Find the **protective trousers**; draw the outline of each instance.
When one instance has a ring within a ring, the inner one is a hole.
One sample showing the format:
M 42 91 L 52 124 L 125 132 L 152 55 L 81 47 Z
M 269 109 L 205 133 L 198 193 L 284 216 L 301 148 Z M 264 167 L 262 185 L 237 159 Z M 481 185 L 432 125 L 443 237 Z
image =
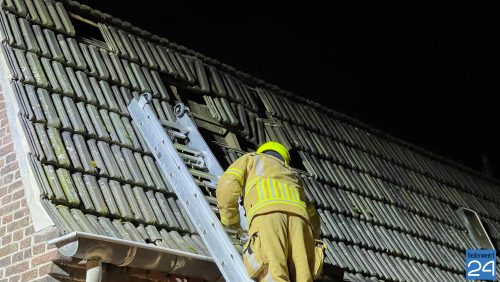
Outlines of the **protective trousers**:
M 258 281 L 271 281 L 280 282 L 284 281 L 305 282 L 313 282 L 312 272 L 314 265 L 314 240 L 312 230 L 309 224 L 301 217 L 290 214 L 278 212 L 266 214 L 257 216 L 253 219 L 249 228 L 249 232 L 250 238 L 244 250 L 243 256 L 244 262 L 250 277 Z

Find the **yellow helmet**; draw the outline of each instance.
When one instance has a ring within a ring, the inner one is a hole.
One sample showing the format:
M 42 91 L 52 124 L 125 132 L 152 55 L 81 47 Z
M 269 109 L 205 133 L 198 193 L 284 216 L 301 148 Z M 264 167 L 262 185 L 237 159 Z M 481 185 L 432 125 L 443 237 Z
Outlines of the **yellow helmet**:
M 282 156 L 284 161 L 286 165 L 288 165 L 290 161 L 290 155 L 288 150 L 281 144 L 277 142 L 270 141 L 263 144 L 257 149 L 257 153 L 262 153 L 266 151 L 274 151 L 278 153 Z

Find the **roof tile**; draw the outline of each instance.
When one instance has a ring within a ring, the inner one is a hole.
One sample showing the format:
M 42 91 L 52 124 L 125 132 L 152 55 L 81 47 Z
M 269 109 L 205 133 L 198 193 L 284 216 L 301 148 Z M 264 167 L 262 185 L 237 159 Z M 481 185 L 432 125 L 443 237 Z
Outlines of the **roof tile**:
M 200 236 L 198 235 L 191 235 L 189 236 L 191 240 L 191 241 L 195 243 L 199 251 L 203 254 L 207 256 L 211 256 L 210 252 L 208 250 L 204 244 Z M 187 234 L 186 236 L 188 236 Z
M 25 119 L 20 117 L 21 124 L 28 137 L 28 144 L 30 147 L 31 154 L 30 158 L 32 162 L 37 158 L 41 161 L 46 161 L 45 153 L 42 148 L 40 140 L 38 138 L 37 133 L 33 124 Z M 42 170 L 38 161 L 34 169 L 39 175 Z M 38 182 L 44 185 L 47 184 L 46 181 Z M 45 189 L 46 188 L 42 188 L 42 194 Z M 37 176 L 40 177 L 40 175 Z
M 117 78 L 121 86 L 128 87 L 130 86 L 130 82 L 128 78 L 127 72 L 126 72 L 122 63 L 126 61 L 122 60 L 120 60 L 120 58 L 116 55 L 112 53 L 109 53 L 109 57 L 112 64 L 116 73 Z M 109 68 L 111 69 L 111 65 Z
M 74 134 L 72 138 L 73 138 L 74 143 L 75 147 L 75 150 L 81 161 L 81 165 L 83 166 L 83 170 L 87 173 L 95 173 L 96 171 L 93 159 L 85 141 L 83 136 L 76 134 Z
M 139 232 L 139 228 L 143 225 L 135 226 L 129 222 L 122 222 L 121 220 L 115 219 L 114 221 L 113 219 L 113 224 L 122 236 L 126 236 L 131 240 L 143 243 L 147 243 L 146 242 Z
M 60 215 L 61 220 L 65 222 L 70 229 L 66 231 L 69 232 L 67 233 L 72 232 L 78 231 L 83 232 L 89 232 L 85 230 L 84 229 L 85 225 L 84 224 L 80 225 L 73 217 L 68 207 L 63 205 L 57 205 L 54 211 Z
M 369 274 L 368 270 L 364 267 L 363 267 L 366 263 L 362 260 L 362 255 L 358 252 L 359 248 L 359 246 L 357 250 L 353 247 L 357 245 L 346 245 L 345 246 L 343 242 L 340 242 L 339 245 L 344 251 L 350 254 L 349 258 L 353 267 L 355 272 L 357 273 L 361 273 L 365 275 L 369 275 Z
M 190 235 L 186 234 L 183 236 L 184 242 L 185 240 L 186 246 L 187 248 L 190 252 L 199 254 L 203 254 L 203 251 L 199 248 L 197 243 L 192 239 Z
M 16 98 L 19 104 L 20 108 L 18 115 L 29 120 L 33 120 L 34 116 L 34 114 L 30 105 L 27 95 L 23 86 L 21 82 L 17 82 L 12 84 L 13 87 L 16 94 Z
M 8 22 L 10 26 L 10 30 L 7 33 L 11 40 L 9 40 L 9 44 L 13 45 L 15 47 L 23 49 L 26 49 L 26 46 L 24 42 L 20 27 L 16 16 L 12 14 L 7 14 L 6 16 Z
M 71 165 L 70 166 L 74 169 L 81 170 L 79 171 L 83 170 L 82 163 L 81 165 L 80 158 L 73 142 L 72 135 L 70 132 L 61 132 L 62 139 L 67 152 L 70 160 L 71 161 Z
M 48 88 L 54 92 L 58 92 L 58 93 L 62 92 L 62 88 L 60 86 L 56 76 L 52 67 L 51 62 L 49 59 L 45 58 L 41 57 L 43 58 L 40 58 L 41 64 L 44 70 L 46 77 L 48 78 L 49 86 Z
M 37 85 L 43 88 L 47 88 L 49 85 L 49 81 L 48 81 L 39 59 L 38 59 L 37 55 L 33 53 L 27 52 L 26 55 L 26 59 L 33 75 L 35 79 Z
M 63 54 L 64 58 L 64 63 L 70 66 L 71 67 L 76 67 L 76 64 L 69 46 L 68 47 L 68 42 L 65 36 L 61 34 L 58 34 L 56 37 L 59 44 L 59 46 Z
M 206 68 L 202 61 L 195 58 L 191 58 L 187 57 L 188 64 L 193 67 L 192 68 L 192 72 L 193 72 L 195 76 L 197 81 L 197 85 L 192 88 L 196 90 L 200 91 L 203 93 L 209 93 L 210 91 L 210 86 L 207 75 Z
M 54 199 L 61 202 L 65 202 L 66 198 L 57 176 L 56 171 L 52 165 L 45 165 L 47 166 L 43 166 L 45 172 L 45 176 L 49 183 L 50 184 L 51 192 L 49 190 L 49 196 L 53 195 L 53 199 Z
M 149 225 L 144 228 L 145 232 L 146 231 L 149 241 L 157 245 L 163 246 L 163 240 L 160 234 L 155 226 Z
M 102 92 L 102 94 L 106 101 L 108 107 L 110 111 L 119 112 L 120 112 L 120 108 L 118 107 L 118 103 L 114 94 L 110 87 L 110 86 L 107 81 L 101 80 L 98 83 Z
M 123 180 L 127 182 L 133 182 L 134 180 L 132 177 L 130 170 L 128 168 L 127 163 L 124 157 L 121 152 L 122 152 L 122 148 L 120 146 L 116 145 L 112 144 L 114 145 L 111 145 L 111 150 L 113 154 L 115 160 L 120 170 L 121 174 L 121 180 Z
M 98 103 L 97 106 L 108 109 L 111 107 L 107 104 L 107 100 L 105 96 L 106 93 L 103 93 L 103 90 L 102 90 L 98 80 L 94 77 L 89 77 L 89 81 L 91 86 L 92 86 L 93 92 L 95 94 Z
M 64 97 L 62 98 L 64 106 L 64 107 L 71 124 L 70 128 L 76 133 L 82 133 L 86 131 L 86 129 L 78 110 L 76 105 L 74 102 L 74 100 L 68 97 Z
M 74 219 L 75 223 L 79 225 L 79 226 L 83 232 L 94 233 L 94 234 L 98 233 L 97 231 L 80 210 L 76 209 L 71 209 L 70 212 Z
M 47 133 L 48 139 L 50 143 L 50 146 L 54 151 L 55 156 L 57 160 L 57 164 L 64 167 L 69 167 L 70 165 L 70 161 L 61 138 L 58 130 L 52 127 L 48 127 L 47 129 Z
M 53 25 L 53 23 L 46 6 L 43 0 L 33 0 L 33 2 L 30 0 L 26 2 L 28 7 L 29 13 L 28 15 L 30 19 L 37 23 L 40 23 L 44 25 L 49 27 Z
M 1 29 L 0 30 L 0 41 L 2 42 L 6 42 L 10 45 L 12 45 L 14 40 L 14 38 L 12 34 L 12 32 L 8 23 L 7 13 L 0 13 L 0 24 L 1 22 L 3 28 Z M 5 1 L 1 3 L 5 3 L 7 1 Z
M 138 39 L 139 38 L 130 33 L 128 33 L 128 39 L 130 42 L 132 47 L 137 55 L 137 62 L 141 64 L 141 65 L 145 65 L 148 63 L 145 56 L 143 52 L 145 50 L 139 44 Z
M 39 48 L 37 52 L 43 56 L 47 57 L 51 57 L 50 49 L 49 48 L 46 41 L 45 40 L 45 36 L 43 31 L 41 27 L 37 25 L 33 25 L 32 28 L 34 35 L 35 39 L 37 40 L 37 44 Z M 33 42 L 29 44 L 35 45 L 35 43 Z M 33 50 L 37 48 L 33 47 Z
M 82 119 L 86 129 L 86 132 L 89 136 L 93 138 L 97 138 L 98 137 L 91 120 L 86 108 L 87 104 L 84 102 L 78 102 L 76 105 L 79 114 Z
M 146 196 L 148 200 L 154 214 L 155 215 L 159 225 L 164 226 L 168 226 L 168 223 L 166 219 L 163 214 L 158 202 L 157 201 L 155 197 L 155 192 L 154 192 L 150 190 L 148 191 L 146 191 Z
M 43 31 L 44 37 L 49 48 L 51 55 L 50 57 L 55 60 L 59 62 L 64 62 L 65 60 L 64 56 L 63 51 L 62 51 L 55 33 L 52 30 L 48 29 L 43 29 Z
M 129 117 L 129 114 L 127 106 L 128 105 L 125 99 L 124 95 L 122 95 L 122 92 L 119 86 L 115 85 L 114 84 L 111 88 L 113 92 L 114 98 L 115 98 L 118 105 L 118 112 L 122 115 L 126 117 Z
M 79 43 L 81 53 L 85 61 L 86 67 L 87 65 L 86 72 L 91 76 L 96 77 L 98 76 L 98 72 L 91 55 L 89 50 L 89 46 L 84 43 Z
M 139 205 L 140 206 L 143 217 L 144 222 L 150 224 L 155 224 L 159 223 L 152 208 L 144 191 L 141 187 L 136 187 L 132 188 L 134 194 Z
M 67 13 L 67 12 L 62 3 L 58 2 L 55 3 L 55 8 L 61 21 L 64 28 L 64 32 L 70 36 L 74 36 L 75 34 L 75 30 L 73 25 Z
M 82 173 L 76 172 L 77 173 L 72 173 L 72 179 L 74 184 L 82 203 L 85 210 L 90 211 L 94 211 L 96 210 L 92 202 L 92 199 L 88 191 L 82 176 Z
M 98 137 L 102 139 L 107 141 L 111 140 L 102 120 L 97 108 L 93 105 L 89 104 L 86 104 L 86 107 L 88 115 L 96 132 Z
M 184 208 L 180 208 L 181 213 L 184 219 L 187 224 L 188 228 L 187 231 L 189 231 L 191 233 L 195 233 L 197 232 L 195 227 L 190 219 L 188 214 Z M 178 199 L 176 199 L 176 202 L 179 207 L 182 207 L 180 203 L 179 204 L 180 200 Z
M 327 239 L 324 240 L 327 246 L 325 256 L 326 254 L 326 258 L 330 260 L 333 264 L 340 267 L 344 269 L 348 269 L 349 268 L 349 264 L 347 261 L 346 256 L 342 254 L 342 252 L 338 247 L 336 242 L 333 242 Z
M 79 83 L 72 82 L 75 88 L 77 97 L 81 99 L 86 100 L 86 102 L 91 104 L 98 105 L 97 100 L 97 98 L 93 90 L 93 88 L 88 77 L 84 72 L 80 71 L 76 71 L 75 73 Z M 82 93 L 78 90 L 81 88 Z M 83 92 L 84 95 L 82 95 Z M 70 77 L 71 79 L 71 74 Z
M 25 19 L 21 18 L 18 19 L 20 29 L 25 41 L 27 50 L 34 53 L 40 53 L 40 51 L 37 40 L 36 39 L 30 23 Z
M 131 79 L 131 81 L 135 81 L 137 84 L 135 89 L 141 92 L 142 93 L 146 92 L 151 93 L 151 90 L 147 82 L 143 72 L 141 68 L 138 64 L 132 63 L 129 64 L 130 68 L 129 79 Z M 132 75 L 134 78 L 133 80 L 131 77 Z M 133 82 L 132 85 L 134 84 Z
M 164 218 L 165 218 L 167 226 L 169 226 L 172 228 L 176 229 L 180 229 L 180 226 L 178 222 L 174 216 L 174 213 L 170 207 L 164 194 L 156 191 L 155 196 L 157 202 Z
M 78 43 L 74 38 L 69 38 L 71 37 L 66 38 L 66 43 L 64 43 L 61 39 L 64 37 L 60 36 L 62 37 L 59 42 L 63 51 L 64 55 L 66 58 L 66 63 L 72 67 L 73 67 L 79 70 L 85 70 L 87 67 L 87 65 Z
M 75 94 L 74 90 L 73 89 L 72 84 L 67 74 L 66 70 L 62 65 L 61 63 L 54 61 L 53 60 L 52 65 L 53 69 L 58 79 L 59 84 L 61 87 L 61 91 L 66 95 L 70 96 L 74 96 Z
M 159 54 L 160 58 L 158 61 L 163 63 L 159 63 L 159 67 L 161 72 L 165 73 L 173 77 L 177 77 L 179 75 L 171 58 L 166 48 L 162 46 L 158 45 L 155 46 L 155 47 Z
M 72 126 L 65 108 L 61 99 L 61 95 L 53 93 L 51 96 L 54 105 L 58 116 L 59 116 L 59 120 L 61 121 L 61 125 L 59 127 L 60 129 L 67 130 L 72 130 Z
M 65 32 L 65 30 L 55 6 L 55 3 L 51 1 L 45 1 L 46 6 L 52 21 L 53 21 L 53 27 L 59 32 Z
M 181 248 L 176 241 L 176 240 L 173 239 L 171 233 L 164 229 L 161 229 L 160 232 L 161 235 L 163 240 L 162 241 L 164 245 L 169 248 L 181 250 Z
M 84 215 L 86 219 L 95 233 L 96 234 L 104 236 L 110 236 L 100 223 L 97 216 L 90 214 L 86 214 Z M 111 236 L 112 237 L 117 237 L 115 236 Z
M 126 60 L 122 59 L 121 62 L 127 76 L 128 81 L 130 82 L 130 86 L 134 91 L 138 91 L 141 90 L 140 86 L 132 69 L 130 63 Z
M 186 82 L 191 85 L 193 85 L 196 83 L 196 79 L 195 75 L 189 66 L 185 56 L 178 52 L 173 51 L 172 50 L 170 54 L 173 62 L 174 62 L 174 66 L 176 66 L 178 73 L 182 79 Z
M 181 230 L 189 231 L 189 227 L 187 223 L 180 210 L 179 206 L 178 206 L 176 201 L 173 197 L 169 197 L 168 199 L 167 197 L 167 202 L 171 211 L 172 211 L 174 216 L 179 224 Z
M 62 217 L 60 213 L 57 210 L 54 204 L 49 201 L 51 200 L 46 199 L 42 199 L 42 206 L 44 206 L 47 213 L 51 215 L 51 217 L 57 225 L 60 233 L 65 234 L 72 232 L 71 228 Z
M 149 156 L 144 154 L 143 159 L 145 164 L 147 168 L 148 173 L 149 172 L 152 179 L 153 180 L 155 189 L 162 191 L 167 191 L 167 187 L 163 180 L 163 179 L 157 166 L 157 163 Z
M 188 243 L 187 243 L 181 235 L 176 231 L 171 231 L 173 232 L 169 232 L 170 236 L 176 243 L 180 248 L 181 250 L 189 252 L 193 252 L 193 249 L 189 247 Z
M 158 98 L 160 99 L 161 97 L 160 93 L 155 82 L 152 77 L 151 72 L 148 68 L 142 67 L 141 69 L 146 81 L 147 85 L 147 89 L 150 89 L 150 93 L 151 93 L 153 97 Z
M 109 210 L 104 200 L 102 192 L 99 187 L 95 176 L 91 175 L 85 175 L 87 174 L 83 175 L 83 179 L 89 195 L 92 200 L 95 211 L 104 216 L 108 215 L 109 214 Z
M 108 210 L 111 216 L 115 217 L 119 217 L 121 216 L 113 194 L 109 186 L 109 182 L 107 178 L 101 178 L 98 180 L 99 188 L 103 196 Z
M 137 62 L 139 59 L 138 55 L 130 40 L 129 36 L 128 38 L 128 33 L 120 29 L 116 29 L 119 36 L 119 40 L 114 39 L 118 42 L 119 41 L 123 44 L 124 48 L 124 53 L 128 55 L 128 59 L 132 61 Z
M 88 45 L 87 47 L 89 51 L 90 55 L 90 57 L 93 61 L 93 65 L 94 65 L 97 71 L 96 74 L 98 78 L 104 80 L 108 80 L 109 78 L 109 73 L 107 68 L 101 55 L 100 48 L 98 50 L 98 47 L 92 45 Z
M 103 162 L 106 167 L 106 170 L 109 176 L 109 177 L 114 178 L 122 179 L 123 177 L 121 173 L 117 163 L 112 152 L 109 144 L 105 142 L 101 141 L 97 141 L 97 145 L 100 155 L 102 158 Z

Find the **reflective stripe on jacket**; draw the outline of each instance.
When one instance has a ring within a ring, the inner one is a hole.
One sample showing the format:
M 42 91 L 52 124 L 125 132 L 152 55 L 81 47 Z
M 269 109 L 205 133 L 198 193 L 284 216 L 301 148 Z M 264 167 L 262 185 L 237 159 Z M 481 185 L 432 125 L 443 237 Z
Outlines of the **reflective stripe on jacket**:
M 222 224 L 229 226 L 238 224 L 240 220 L 238 206 L 238 199 L 242 194 L 247 218 L 249 225 L 256 215 L 278 211 L 291 213 L 302 217 L 313 224 L 314 234 L 319 233 L 319 216 L 314 208 L 307 201 L 299 176 L 279 159 L 275 157 L 265 154 L 248 153 L 239 158 L 230 166 L 219 180 L 216 193 Z

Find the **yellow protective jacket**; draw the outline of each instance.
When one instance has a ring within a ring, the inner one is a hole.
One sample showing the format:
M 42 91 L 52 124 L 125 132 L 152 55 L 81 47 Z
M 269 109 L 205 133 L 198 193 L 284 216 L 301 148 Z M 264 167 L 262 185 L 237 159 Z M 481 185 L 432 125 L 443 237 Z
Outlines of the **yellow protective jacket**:
M 307 201 L 301 181 L 299 176 L 279 159 L 273 156 L 265 154 L 247 153 L 235 161 L 225 172 L 220 178 L 217 185 L 216 195 L 220 212 L 221 223 L 226 226 L 232 226 L 239 225 L 240 219 L 238 204 L 239 197 L 243 195 L 243 201 L 249 227 L 254 216 L 272 212 L 284 212 L 294 214 L 302 217 L 311 224 L 315 238 L 319 238 L 320 221 L 319 216 L 314 206 Z

